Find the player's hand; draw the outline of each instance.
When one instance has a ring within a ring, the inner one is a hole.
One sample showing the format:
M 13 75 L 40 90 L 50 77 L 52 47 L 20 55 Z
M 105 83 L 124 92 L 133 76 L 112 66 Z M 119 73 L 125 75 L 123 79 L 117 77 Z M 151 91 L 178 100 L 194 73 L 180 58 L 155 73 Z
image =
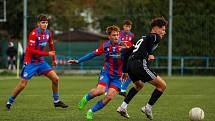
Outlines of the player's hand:
M 128 73 L 122 73 L 121 79 L 124 83 L 128 78 Z
M 56 66 L 57 65 L 57 61 L 52 61 L 52 66 Z
M 148 57 L 148 61 L 152 61 L 156 59 L 155 58 L 154 55 L 149 55 Z
M 49 56 L 54 56 L 55 55 L 55 51 L 49 51 L 48 54 L 49 52 Z
M 78 60 L 68 60 L 67 63 L 72 64 L 77 64 L 78 62 Z
M 126 49 L 130 47 L 130 46 L 127 45 L 126 42 L 121 42 L 120 47 L 119 45 L 119 50 L 124 49 Z

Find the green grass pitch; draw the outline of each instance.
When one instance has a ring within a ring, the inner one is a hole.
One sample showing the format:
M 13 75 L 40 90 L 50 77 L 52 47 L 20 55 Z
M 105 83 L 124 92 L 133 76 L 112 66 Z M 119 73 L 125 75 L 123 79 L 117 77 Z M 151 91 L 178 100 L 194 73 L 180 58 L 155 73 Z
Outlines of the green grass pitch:
M 44 77 L 34 77 L 32 79 L 24 90 L 18 97 L 10 112 L 6 112 L 5 106 L 8 96 L 11 94 L 12 90 L 19 81 L 20 80 L 15 78 L 9 77 L 0 77 L 0 121 L 69 121 L 85 121 L 85 114 L 89 108 L 90 108 L 100 99 L 104 97 L 102 96 L 98 97 L 89 102 L 83 111 L 78 111 L 78 103 L 84 94 L 90 90 L 91 88 L 96 87 L 97 76 L 60 76 L 60 98 L 71 107 L 64 109 L 56 109 L 53 107 L 53 103 L 51 87 L 51 81 Z M 167 83 L 167 90 L 162 96 L 153 108 L 154 121 L 189 121 L 188 116 L 189 110 L 193 107 L 201 107 L 205 113 L 205 117 L 204 121 L 215 121 L 215 77 L 196 77 L 163 77 Z M 149 98 L 153 88 L 150 84 L 146 83 L 144 89 L 141 90 L 131 102 L 128 108 L 129 116 L 131 121 L 147 121 L 146 117 L 141 113 L 140 108 L 145 105 Z M 116 95 L 110 103 L 103 109 L 99 111 L 94 114 L 94 121 L 120 121 L 125 119 L 119 115 L 116 111 L 117 107 L 121 104 L 124 98 L 118 95 Z M 132 83 L 130 87 L 133 85 Z

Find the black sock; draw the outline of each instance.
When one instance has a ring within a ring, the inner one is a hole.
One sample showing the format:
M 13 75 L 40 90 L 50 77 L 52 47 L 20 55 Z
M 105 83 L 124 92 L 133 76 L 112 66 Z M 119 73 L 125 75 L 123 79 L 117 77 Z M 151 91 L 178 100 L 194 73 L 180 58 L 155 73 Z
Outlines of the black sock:
M 138 91 L 133 87 L 129 90 L 128 94 L 124 100 L 128 105 L 129 103 L 133 97 L 137 94 Z
M 154 105 L 154 104 L 159 98 L 159 97 L 164 93 L 158 90 L 156 88 L 153 92 L 149 101 L 148 104 L 152 105 L 150 106 Z

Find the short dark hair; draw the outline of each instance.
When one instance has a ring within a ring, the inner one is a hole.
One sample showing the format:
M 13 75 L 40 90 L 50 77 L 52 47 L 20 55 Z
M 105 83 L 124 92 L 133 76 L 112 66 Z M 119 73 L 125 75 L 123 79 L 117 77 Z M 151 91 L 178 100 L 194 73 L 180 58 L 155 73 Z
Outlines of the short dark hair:
M 124 20 L 123 25 L 132 25 L 133 24 L 131 20 Z
M 48 21 L 48 16 L 44 14 L 41 14 L 37 16 L 37 22 L 46 21 Z
M 118 26 L 112 25 L 113 26 L 108 26 L 106 29 L 107 36 L 108 35 L 110 35 L 112 31 L 116 31 L 119 32 L 120 30 Z
M 167 28 L 168 23 L 167 19 L 166 21 L 164 17 L 159 17 L 152 19 L 151 24 L 152 29 L 153 27 L 158 26 L 160 29 L 162 26 L 166 26 Z

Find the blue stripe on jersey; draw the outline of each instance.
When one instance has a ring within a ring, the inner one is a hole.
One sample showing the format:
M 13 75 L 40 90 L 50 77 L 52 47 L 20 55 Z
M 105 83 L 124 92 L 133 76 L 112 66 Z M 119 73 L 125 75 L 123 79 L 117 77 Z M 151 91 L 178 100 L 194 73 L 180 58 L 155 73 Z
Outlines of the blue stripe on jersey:
M 108 43 L 107 41 L 104 45 L 105 53 L 105 60 L 104 60 L 106 64 L 106 69 L 109 73 L 110 68 L 109 59 L 109 55 L 108 48 L 109 50 L 108 45 L 110 42 L 109 40 Z
M 118 63 L 117 65 L 118 61 L 117 63 L 117 58 L 113 56 L 112 57 L 113 61 L 114 75 L 118 75 Z M 113 50 L 112 48 L 112 53 L 113 55 L 117 55 L 116 50 L 117 49 L 116 46 L 112 46 Z

